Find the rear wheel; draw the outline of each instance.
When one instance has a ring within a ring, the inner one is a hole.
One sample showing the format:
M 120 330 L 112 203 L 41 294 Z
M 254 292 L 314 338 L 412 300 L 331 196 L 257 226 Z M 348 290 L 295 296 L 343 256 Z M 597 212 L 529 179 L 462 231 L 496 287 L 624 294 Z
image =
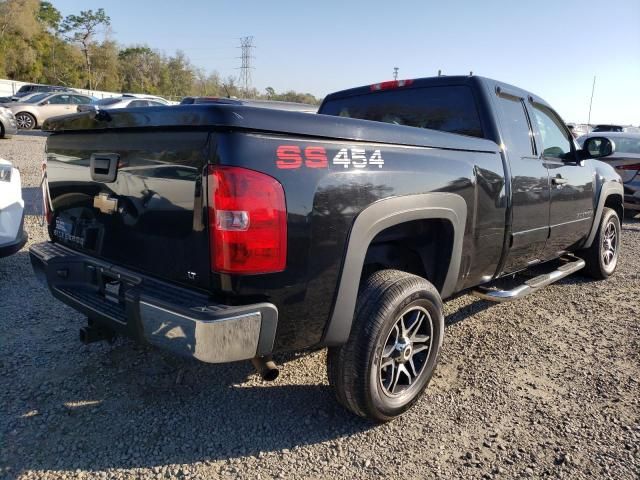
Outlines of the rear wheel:
M 396 270 L 383 270 L 373 274 L 365 283 L 359 295 L 351 333 L 346 345 L 330 348 L 328 354 L 328 375 L 330 384 L 334 387 L 339 402 L 355 414 L 378 421 L 388 421 L 406 411 L 417 401 L 432 377 L 441 347 L 444 330 L 444 320 L 441 300 L 436 288 L 423 278 Z
M 618 215 L 615 210 L 608 208 L 604 208 L 597 233 L 590 247 L 584 251 L 583 257 L 586 263 L 585 271 L 590 276 L 596 279 L 605 279 L 611 276 L 614 272 L 617 266 L 618 259 L 621 242 L 621 225 Z
M 36 124 L 35 118 L 30 114 L 26 112 L 20 112 L 15 115 L 17 125 L 19 129 L 23 129 L 28 130 L 35 128 Z

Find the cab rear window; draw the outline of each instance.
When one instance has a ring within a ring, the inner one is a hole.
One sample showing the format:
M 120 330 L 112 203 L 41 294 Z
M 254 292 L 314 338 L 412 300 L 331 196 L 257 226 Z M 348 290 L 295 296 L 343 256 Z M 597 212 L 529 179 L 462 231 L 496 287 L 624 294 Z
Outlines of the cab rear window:
M 333 99 L 326 102 L 319 113 L 344 117 L 376 121 L 400 125 L 431 129 L 483 138 L 484 136 L 477 107 L 471 89 L 466 86 L 441 86 L 388 90 L 373 93 Z

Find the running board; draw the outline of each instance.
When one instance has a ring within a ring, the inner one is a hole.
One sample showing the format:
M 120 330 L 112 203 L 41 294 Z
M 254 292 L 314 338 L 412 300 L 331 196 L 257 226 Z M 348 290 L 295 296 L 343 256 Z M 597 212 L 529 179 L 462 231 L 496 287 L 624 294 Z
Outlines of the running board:
M 491 287 L 481 286 L 476 288 L 471 294 L 482 299 L 494 302 L 505 302 L 519 299 L 555 282 L 583 268 L 586 265 L 584 260 L 573 257 L 566 263 L 565 263 L 552 272 L 538 276 L 528 280 L 521 285 L 509 290 L 492 289 Z

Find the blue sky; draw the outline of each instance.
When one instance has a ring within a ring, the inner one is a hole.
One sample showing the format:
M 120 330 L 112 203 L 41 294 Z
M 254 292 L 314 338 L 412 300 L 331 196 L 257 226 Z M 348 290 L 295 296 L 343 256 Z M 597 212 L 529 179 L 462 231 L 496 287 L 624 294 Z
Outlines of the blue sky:
M 104 8 L 112 19 L 112 38 L 122 44 L 145 44 L 169 54 L 182 49 L 197 67 L 217 71 L 224 77 L 238 74 L 239 38 L 246 35 L 254 36 L 253 85 L 261 91 L 269 85 L 279 91 L 290 89 L 309 92 L 319 97 L 336 90 L 391 79 L 394 65 L 399 67 L 400 79 L 435 75 L 440 68 L 444 74 L 474 73 L 511 83 L 534 92 L 549 101 L 568 122 L 587 122 L 593 76 L 597 76 L 591 120 L 596 123 L 614 122 L 640 124 L 640 0 L 582 1 L 565 0 L 503 1 L 409 0 L 383 1 L 235 1 L 187 0 L 180 2 L 161 0 L 51 0 L 64 16 L 85 9 Z

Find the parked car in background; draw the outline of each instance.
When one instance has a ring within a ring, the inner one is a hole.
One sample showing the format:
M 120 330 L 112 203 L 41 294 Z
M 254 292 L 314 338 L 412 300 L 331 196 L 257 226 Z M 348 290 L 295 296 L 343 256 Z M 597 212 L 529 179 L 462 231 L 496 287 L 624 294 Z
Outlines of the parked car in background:
M 308 113 L 316 113 L 319 106 L 293 102 L 287 102 L 268 100 L 234 99 L 230 98 L 202 96 L 204 97 L 186 97 L 181 100 L 180 105 L 202 104 L 224 104 L 241 105 L 260 108 L 266 108 L 280 110 Z
M 27 240 L 27 235 L 23 228 L 24 206 L 22 195 L 20 172 L 7 160 L 0 158 L 0 257 L 4 257 L 12 254 L 20 250 Z
M 582 146 L 587 139 L 593 137 L 603 137 L 607 138 L 613 142 L 615 146 L 615 153 L 601 160 L 612 166 L 621 177 L 624 185 L 624 202 L 625 216 L 632 217 L 640 213 L 640 133 L 607 132 L 605 133 L 594 133 L 579 138 L 578 143 Z
M 8 108 L 11 109 L 15 116 L 18 128 L 29 130 L 41 126 L 44 121 L 49 118 L 76 112 L 78 105 L 87 104 L 92 102 L 95 98 L 85 95 L 70 93 L 58 93 L 56 94 L 43 94 L 43 98 L 37 95 L 29 99 L 28 102 L 20 102 L 8 104 Z
M 24 85 L 11 97 L 15 100 L 18 100 L 20 98 L 33 93 L 43 93 L 50 92 L 48 93 L 59 92 L 71 92 L 75 93 L 76 91 L 68 87 L 60 86 L 55 86 L 39 84 L 27 84 L 29 85 Z
M 13 101 L 12 97 L 1 96 L 0 99 L 0 104 L 8 103 Z
M 147 98 L 135 96 L 121 96 L 119 97 L 113 97 L 96 100 L 88 104 L 78 105 L 77 110 L 78 112 L 82 112 L 101 109 L 102 110 L 136 107 L 163 106 L 167 106 L 166 100 L 162 99 L 165 103 L 155 98 Z
M 128 93 L 124 93 L 121 97 L 130 97 L 155 101 L 164 105 L 171 105 L 178 104 L 178 102 L 173 102 L 159 96 L 144 94 Z
M 47 92 L 39 92 L 41 93 L 36 92 L 25 96 L 20 98 L 16 100 L 11 100 L 7 102 L 2 103 L 2 106 L 9 107 L 15 104 L 32 103 L 36 103 L 41 100 L 51 95 L 51 93 Z
M 592 131 L 593 133 L 604 132 L 609 132 L 630 133 L 640 133 L 640 128 L 631 126 L 625 126 L 609 124 L 599 124 L 594 127 Z
M 10 109 L 0 106 L 0 138 L 8 138 L 17 133 L 17 125 L 15 117 Z

